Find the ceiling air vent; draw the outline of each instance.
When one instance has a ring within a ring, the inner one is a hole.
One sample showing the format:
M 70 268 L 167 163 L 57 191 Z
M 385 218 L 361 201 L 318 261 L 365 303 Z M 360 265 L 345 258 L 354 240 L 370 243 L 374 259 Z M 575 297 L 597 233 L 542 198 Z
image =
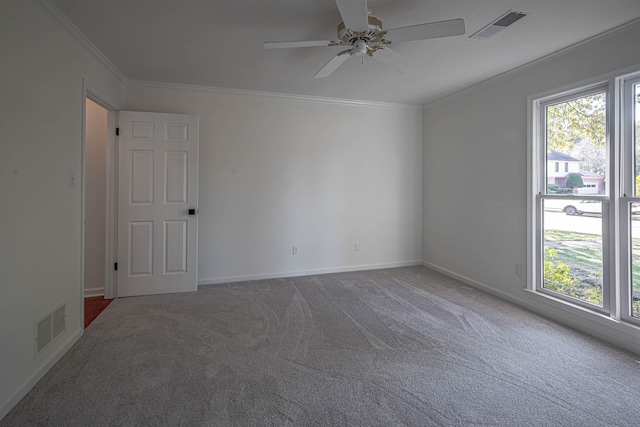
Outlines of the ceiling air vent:
M 513 11 L 511 10 L 506 13 L 502 15 L 492 22 L 475 33 L 470 36 L 470 38 L 479 39 L 487 39 L 493 36 L 527 15 L 527 13 L 518 11 Z

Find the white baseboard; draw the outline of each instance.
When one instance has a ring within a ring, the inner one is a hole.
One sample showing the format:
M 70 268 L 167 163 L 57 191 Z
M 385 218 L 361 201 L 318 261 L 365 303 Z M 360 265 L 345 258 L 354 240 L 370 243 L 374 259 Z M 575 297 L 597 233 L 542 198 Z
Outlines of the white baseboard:
M 104 287 L 100 287 L 98 288 L 85 288 L 84 292 L 84 296 L 85 298 L 90 297 L 100 296 L 104 296 L 104 291 L 105 291 Z
M 537 292 L 524 291 L 525 298 L 519 298 L 450 270 L 423 260 L 422 265 L 464 283 L 522 307 L 532 312 L 590 335 L 614 345 L 640 355 L 640 328 L 634 325 L 618 321 L 609 317 Z
M 346 266 L 326 268 L 290 271 L 275 273 L 271 273 L 236 276 L 230 276 L 215 278 L 198 279 L 198 285 L 208 285 L 256 280 L 292 277 L 344 272 L 390 268 L 404 267 L 422 265 L 421 261 L 415 260 L 413 261 L 406 261 L 382 263 L 357 265 L 353 266 Z
M 524 305 L 525 301 L 504 292 L 491 287 L 485 284 L 437 265 L 423 260 L 422 265 L 426 267 L 458 280 L 473 287 L 480 289 L 500 298 L 504 299 L 517 305 Z
M 48 361 L 36 372 L 31 377 L 24 385 L 17 390 L 11 398 L 0 407 L 0 420 L 2 420 L 20 401 L 45 375 L 67 352 L 81 337 L 85 331 L 81 329 L 69 337 L 59 350 L 50 356 Z

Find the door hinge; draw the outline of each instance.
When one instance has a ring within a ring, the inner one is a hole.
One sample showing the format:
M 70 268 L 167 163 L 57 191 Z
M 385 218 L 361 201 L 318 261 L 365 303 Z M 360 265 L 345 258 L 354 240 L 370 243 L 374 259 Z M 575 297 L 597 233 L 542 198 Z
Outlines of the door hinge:
M 117 127 L 115 132 L 116 136 L 119 136 L 119 133 L 120 129 L 121 128 Z
M 116 263 L 118 262 L 114 263 L 114 271 L 117 271 L 118 269 L 118 263 Z

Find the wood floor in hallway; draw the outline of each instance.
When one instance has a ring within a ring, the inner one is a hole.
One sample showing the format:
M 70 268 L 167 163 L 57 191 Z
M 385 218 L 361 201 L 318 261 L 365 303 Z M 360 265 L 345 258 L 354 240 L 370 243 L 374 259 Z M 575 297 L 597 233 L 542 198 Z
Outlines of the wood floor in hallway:
M 114 299 L 106 299 L 102 296 L 98 296 L 96 297 L 86 297 L 84 300 L 84 327 L 87 328 L 98 316 Z

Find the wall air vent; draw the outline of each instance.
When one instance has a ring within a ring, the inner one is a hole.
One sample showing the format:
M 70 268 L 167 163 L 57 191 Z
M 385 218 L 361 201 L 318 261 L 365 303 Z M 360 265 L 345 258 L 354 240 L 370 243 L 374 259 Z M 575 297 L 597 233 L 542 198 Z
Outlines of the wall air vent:
M 489 24 L 470 36 L 469 38 L 480 39 L 487 39 L 493 36 L 506 28 L 527 15 L 527 13 L 525 12 L 509 10 L 508 12 L 502 15 Z
M 52 322 L 51 315 L 47 315 L 47 316 L 38 322 L 36 328 L 36 352 L 39 353 L 52 341 Z
M 66 307 L 64 304 L 61 306 L 52 313 L 52 339 L 57 338 L 66 328 Z
M 62 304 L 53 311 L 47 314 L 36 322 L 35 333 L 35 344 L 36 356 L 58 337 L 66 330 L 66 304 Z

